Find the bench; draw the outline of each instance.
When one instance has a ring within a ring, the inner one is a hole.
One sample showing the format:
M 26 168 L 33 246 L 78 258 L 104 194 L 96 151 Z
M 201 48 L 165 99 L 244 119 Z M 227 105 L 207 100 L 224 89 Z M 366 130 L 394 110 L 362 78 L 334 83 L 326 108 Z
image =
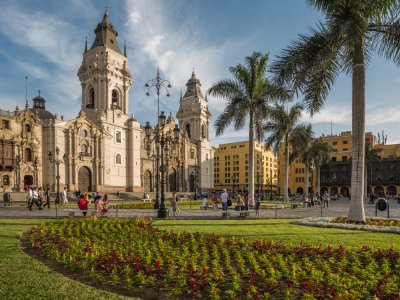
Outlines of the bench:
M 229 210 L 228 208 L 228 211 L 221 211 L 221 213 L 223 217 L 234 216 L 240 216 L 242 213 L 244 216 L 244 217 L 248 216 L 252 214 L 256 215 L 256 210 L 251 209 L 249 210 Z M 227 213 L 227 216 L 224 214 Z
M 153 200 L 149 198 L 150 199 L 142 199 L 142 202 L 152 202 Z
M 86 216 L 88 215 L 88 212 L 92 218 L 93 217 L 97 215 L 97 210 L 93 209 L 82 210 L 78 209 L 69 209 L 68 212 L 68 216 L 71 218 L 75 217 L 75 213 L 82 213 L 82 217 L 83 216 L 83 212 L 85 212 L 87 213 Z

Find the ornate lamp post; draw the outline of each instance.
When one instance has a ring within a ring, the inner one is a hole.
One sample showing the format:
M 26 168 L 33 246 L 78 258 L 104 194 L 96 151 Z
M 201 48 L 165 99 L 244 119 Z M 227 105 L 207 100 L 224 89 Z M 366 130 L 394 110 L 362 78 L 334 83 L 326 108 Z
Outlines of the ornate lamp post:
M 270 173 L 270 200 L 273 200 L 272 193 L 272 181 L 273 177 L 272 179 L 272 173 Z
M 52 152 L 50 151 L 49 150 L 48 157 L 50 163 L 55 163 L 56 165 L 56 178 L 57 182 L 56 189 L 56 197 L 55 201 L 56 213 L 56 218 L 58 217 L 57 206 L 58 205 L 60 201 L 60 196 L 59 198 L 60 192 L 60 188 L 59 183 L 60 179 L 59 170 L 59 166 L 60 164 L 65 162 L 67 157 L 66 158 L 66 154 L 63 155 L 63 159 L 61 160 L 59 157 L 59 149 L 60 148 L 56 147 L 55 152 L 55 159 L 53 156 Z
M 16 157 L 15 161 L 16 163 L 16 184 L 15 191 L 19 192 L 20 190 L 20 168 L 21 156 L 18 154 Z
M 33 162 L 34 174 L 34 184 L 37 185 L 38 185 L 38 158 L 36 155 Z
M 170 150 L 168 146 L 168 139 L 164 135 L 164 129 L 166 122 L 166 117 L 163 111 L 162 111 L 159 117 L 158 123 L 161 128 L 161 133 L 159 130 L 155 138 L 157 152 L 156 157 L 156 161 L 161 161 L 161 165 L 157 171 L 161 173 L 161 179 L 159 184 L 159 176 L 156 177 L 156 202 L 154 208 L 158 210 L 158 217 L 163 218 L 167 217 L 167 212 L 165 204 L 165 176 L 166 168 L 165 163 L 168 159 L 170 154 Z M 146 122 L 145 131 L 148 144 L 146 149 L 149 157 L 151 150 L 150 143 L 151 145 L 150 135 L 151 127 L 149 123 L 150 122 Z M 177 124 L 174 129 L 174 142 L 178 143 L 179 139 L 179 129 Z M 161 200 L 159 203 L 159 191 L 158 186 L 160 185 L 161 191 Z
M 258 198 L 260 201 L 261 196 L 260 198 L 260 175 L 261 177 L 260 173 L 257 173 L 257 177 L 258 191 Z
M 172 87 L 169 81 L 161 78 L 159 74 L 159 70 L 157 70 L 157 75 L 155 78 L 148 80 L 144 87 L 148 88 L 146 95 L 150 97 L 150 91 L 152 88 L 156 88 L 157 100 L 157 118 L 159 118 L 160 113 L 159 108 L 159 104 L 160 90 L 165 89 L 167 98 L 170 96 L 168 89 Z M 160 209 L 159 191 L 160 177 L 159 179 L 160 160 L 159 137 L 160 139 L 159 128 L 160 124 L 158 124 L 154 139 L 156 144 L 156 172 L 155 176 L 156 180 L 156 199 L 154 207 L 156 209 Z M 151 149 L 150 142 L 151 144 L 150 138 L 150 134 L 148 136 L 146 131 L 146 136 L 148 141 L 147 152 L 149 157 L 149 148 Z M 146 122 L 146 126 L 149 125 L 149 122 Z M 150 132 L 151 127 L 147 130 Z

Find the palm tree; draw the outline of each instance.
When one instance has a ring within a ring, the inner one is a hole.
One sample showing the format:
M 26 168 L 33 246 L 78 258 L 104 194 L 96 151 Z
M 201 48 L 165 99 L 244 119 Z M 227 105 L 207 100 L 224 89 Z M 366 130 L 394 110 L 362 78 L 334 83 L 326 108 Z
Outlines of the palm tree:
M 269 118 L 266 122 L 264 128 L 266 132 L 269 132 L 269 135 L 266 139 L 266 147 L 272 147 L 277 154 L 282 144 L 284 147 L 284 196 L 283 200 L 289 203 L 288 188 L 289 162 L 289 142 L 292 138 L 293 134 L 296 130 L 296 124 L 300 118 L 303 107 L 302 105 L 298 103 L 292 106 L 288 112 L 283 105 L 276 105 L 274 109 L 271 112 Z
M 311 145 L 314 138 L 314 133 L 311 124 L 307 125 L 301 125 L 297 126 L 293 132 L 290 142 L 293 148 L 293 151 L 290 156 L 290 161 L 292 161 L 296 158 L 300 158 L 300 159 L 305 165 L 305 192 L 306 196 L 309 192 L 309 170 L 311 163 Z
M 289 97 L 287 90 L 273 83 L 266 79 L 267 64 L 269 56 L 258 52 L 253 52 L 252 55 L 246 57 L 244 65 L 240 64 L 230 68 L 230 72 L 233 74 L 234 80 L 229 79 L 218 81 L 208 90 L 208 94 L 225 98 L 228 102 L 223 113 L 219 116 L 214 125 L 216 129 L 216 136 L 221 135 L 228 126 L 233 122 L 236 131 L 244 127 L 247 120 L 249 121 L 249 183 L 248 188 L 250 200 L 254 203 L 254 148 L 255 134 L 258 141 L 264 136 L 264 130 L 262 124 L 263 119 L 268 116 L 271 109 L 270 104 L 276 101 L 285 100 Z
M 322 165 L 328 162 L 329 158 L 329 153 L 333 151 L 335 151 L 326 143 L 325 143 L 322 137 L 321 137 L 313 139 L 311 145 L 311 150 L 310 148 L 311 158 L 313 163 L 315 167 L 316 173 L 316 177 L 317 187 L 316 189 L 318 193 L 321 193 L 320 186 L 320 171 L 321 165 Z
M 365 169 L 365 187 L 364 185 L 365 192 L 364 190 L 365 201 L 367 200 L 367 196 L 368 176 L 368 171 L 367 173 L 368 167 L 366 166 L 370 165 L 371 170 L 372 168 L 372 163 L 377 161 L 381 158 L 379 154 L 384 150 L 381 148 L 373 148 L 371 144 L 372 143 L 367 142 L 365 145 L 365 155 L 366 159 L 365 164 L 366 162 Z M 373 193 L 372 188 L 372 176 L 371 179 L 371 193 Z
M 352 74 L 352 158 L 351 203 L 348 215 L 349 219 L 355 221 L 365 221 L 365 214 L 363 206 L 365 155 L 365 66 L 374 51 L 388 59 L 393 60 L 396 64 L 400 64 L 400 15 L 399 0 L 305 0 L 309 5 L 315 8 L 325 15 L 325 22 L 321 22 L 313 29 L 309 35 L 300 35 L 297 41 L 290 44 L 278 57 L 272 68 L 277 81 L 282 84 L 290 84 L 295 91 L 303 94 L 306 108 L 312 115 L 322 109 L 327 95 L 340 72 L 344 71 Z

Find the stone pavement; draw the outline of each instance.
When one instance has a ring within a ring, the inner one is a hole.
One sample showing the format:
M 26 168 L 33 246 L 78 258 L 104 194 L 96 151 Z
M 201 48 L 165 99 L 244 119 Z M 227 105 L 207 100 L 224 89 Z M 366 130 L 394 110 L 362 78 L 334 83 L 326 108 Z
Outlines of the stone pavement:
M 28 210 L 24 201 L 16 201 L 12 207 L 0 205 L 0 218 L 56 218 L 56 210 L 53 205 L 52 209 L 45 208 L 42 210 L 34 209 L 31 211 Z M 321 206 L 317 205 L 312 207 L 289 209 L 265 209 L 261 210 L 261 218 L 293 218 L 316 217 L 321 216 Z M 222 219 L 222 214 L 221 210 L 215 211 L 211 209 L 206 210 L 192 209 L 194 210 L 185 209 L 181 209 L 179 213 L 176 215 L 176 219 Z M 157 214 L 156 210 L 146 209 L 117 209 L 115 204 L 114 208 L 110 209 L 106 216 L 111 217 L 133 218 L 143 216 L 156 218 Z M 329 208 L 322 208 L 322 216 L 347 216 L 349 208 L 350 201 L 346 199 L 341 199 L 336 201 L 331 201 Z M 390 218 L 400 218 L 400 205 L 394 200 L 389 200 L 390 208 Z M 367 217 L 375 217 L 375 205 L 366 203 L 364 206 Z M 65 218 L 69 217 L 69 209 L 60 207 L 62 208 L 57 209 L 57 214 L 59 218 Z M 387 212 L 382 212 L 378 211 L 378 217 L 386 218 Z M 74 208 L 75 216 L 81 217 L 82 216 L 77 207 Z M 255 218 L 253 214 L 246 218 Z M 231 218 L 239 219 L 239 217 L 229 217 Z M 90 211 L 88 215 L 90 218 Z

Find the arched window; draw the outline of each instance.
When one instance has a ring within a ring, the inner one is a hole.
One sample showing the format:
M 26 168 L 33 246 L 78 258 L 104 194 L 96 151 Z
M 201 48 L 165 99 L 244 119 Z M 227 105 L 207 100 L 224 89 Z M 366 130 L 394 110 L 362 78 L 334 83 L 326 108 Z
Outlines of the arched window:
M 186 124 L 185 128 L 188 138 L 191 138 L 191 129 L 190 126 L 191 128 L 190 124 Z
M 9 176 L 8 175 L 4 175 L 2 179 L 2 185 L 5 186 L 9 186 L 10 184 Z
M 87 155 L 88 151 L 88 146 L 85 144 L 83 144 L 80 146 L 81 150 L 81 154 L 83 155 Z
M 203 123 L 201 126 L 201 134 L 202 138 L 206 138 L 206 133 L 205 126 Z
M 88 99 L 87 103 L 86 108 L 94 108 L 95 98 L 95 93 L 94 88 L 91 88 L 89 91 Z
M 32 161 L 32 152 L 30 148 L 26 148 L 24 152 L 25 161 L 30 162 Z
M 112 104 L 111 102 L 112 108 L 119 108 L 119 100 L 118 102 L 119 95 L 117 91 L 118 90 L 113 90 L 112 93 Z
M 25 131 L 26 133 L 30 133 L 31 131 L 31 126 L 29 124 L 25 124 Z
M 121 154 L 117 153 L 115 157 L 115 164 L 118 165 L 122 165 L 122 159 Z

